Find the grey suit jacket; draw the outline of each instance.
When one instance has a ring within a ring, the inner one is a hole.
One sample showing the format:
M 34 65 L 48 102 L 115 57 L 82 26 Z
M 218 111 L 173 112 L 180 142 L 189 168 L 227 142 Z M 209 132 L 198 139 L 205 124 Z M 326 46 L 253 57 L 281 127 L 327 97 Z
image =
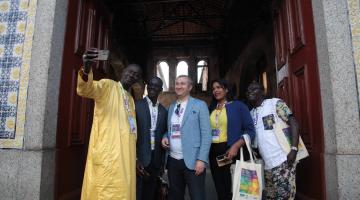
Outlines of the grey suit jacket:
M 187 167 L 192 170 L 195 168 L 195 164 L 197 160 L 201 160 L 208 164 L 208 157 L 212 139 L 210 123 L 208 107 L 204 101 L 194 98 L 190 97 L 187 104 L 181 126 L 182 154 L 183 152 L 184 161 Z M 175 102 L 169 107 L 168 120 L 168 132 L 167 137 L 170 138 L 171 136 L 171 117 L 174 111 L 175 106 Z
M 151 119 L 150 112 L 146 98 L 135 102 L 136 115 L 138 135 L 137 138 L 137 159 L 141 162 L 144 167 L 146 167 L 150 164 L 151 158 L 151 148 L 150 137 Z M 163 136 L 167 131 L 167 111 L 160 103 L 159 105 L 157 123 L 155 133 L 155 146 L 153 162 L 155 167 L 157 168 L 161 167 L 164 163 L 164 151 L 161 145 L 161 140 Z

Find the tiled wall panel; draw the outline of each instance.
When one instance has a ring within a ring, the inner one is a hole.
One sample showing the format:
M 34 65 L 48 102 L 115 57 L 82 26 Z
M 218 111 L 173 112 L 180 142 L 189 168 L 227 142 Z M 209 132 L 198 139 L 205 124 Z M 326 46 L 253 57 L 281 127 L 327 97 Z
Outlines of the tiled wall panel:
M 36 10 L 36 6 L 37 0 L 1 0 L 0 3 L 0 148 L 12 148 L 21 149 L 23 145 L 26 103 L 29 75 L 32 42 L 34 29 L 34 25 Z

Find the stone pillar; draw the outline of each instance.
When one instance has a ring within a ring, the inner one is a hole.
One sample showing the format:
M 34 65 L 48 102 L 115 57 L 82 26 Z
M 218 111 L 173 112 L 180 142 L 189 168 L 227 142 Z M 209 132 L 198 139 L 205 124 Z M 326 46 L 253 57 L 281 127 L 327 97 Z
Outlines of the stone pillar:
M 324 135 L 324 154 L 325 174 L 327 199 L 359 199 L 360 195 L 359 185 L 360 185 L 360 154 L 360 132 L 359 105 L 357 95 L 357 90 L 355 64 L 350 27 L 348 4 L 346 0 L 312 0 L 314 19 L 319 72 L 322 104 Z M 350 2 L 359 0 L 348 0 Z
M 192 56 L 190 58 L 185 61 L 188 63 L 188 72 L 189 76 L 193 81 L 193 87 L 192 91 L 194 92 L 196 92 L 194 91 L 199 92 L 195 90 L 198 88 L 196 88 L 197 82 L 197 67 L 196 58 Z
M 174 91 L 175 86 L 174 88 L 174 86 L 176 77 L 176 68 L 178 63 L 176 58 L 170 58 L 166 61 L 168 61 L 169 69 L 169 91 Z
M 58 99 L 60 79 L 65 30 L 67 11 L 67 1 L 61 0 L 37 0 L 34 35 L 32 46 L 32 51 L 26 108 L 26 119 L 24 137 L 24 144 L 21 150 L 4 149 L 0 150 L 0 199 L 16 199 L 20 200 L 25 199 L 42 199 L 49 200 L 53 199 L 54 191 L 55 157 Z

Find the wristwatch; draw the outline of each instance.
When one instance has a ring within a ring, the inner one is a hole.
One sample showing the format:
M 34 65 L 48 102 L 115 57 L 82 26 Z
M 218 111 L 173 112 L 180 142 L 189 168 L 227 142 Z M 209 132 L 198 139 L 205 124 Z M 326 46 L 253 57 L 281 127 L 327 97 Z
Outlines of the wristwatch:
M 298 148 L 294 146 L 290 146 L 292 147 L 289 149 L 296 151 L 298 151 Z
M 82 66 L 81 71 L 84 75 L 89 76 L 87 75 L 90 74 L 85 72 L 85 68 L 83 67 Z

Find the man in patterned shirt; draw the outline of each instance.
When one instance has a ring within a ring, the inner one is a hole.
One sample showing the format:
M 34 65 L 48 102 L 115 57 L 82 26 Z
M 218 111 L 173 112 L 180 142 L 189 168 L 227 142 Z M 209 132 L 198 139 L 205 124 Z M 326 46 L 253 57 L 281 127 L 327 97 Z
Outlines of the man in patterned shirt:
M 253 107 L 251 111 L 256 131 L 256 142 L 265 164 L 265 195 L 266 199 L 272 199 L 276 200 L 285 199 L 294 199 L 296 192 L 296 185 L 295 181 L 296 173 L 296 158 L 299 139 L 298 128 L 298 124 L 291 111 L 284 101 L 277 98 L 265 99 L 265 94 L 263 86 L 255 82 L 250 84 L 247 90 L 247 98 L 249 102 Z M 275 132 L 277 123 L 281 123 L 280 119 L 290 127 L 283 130 L 288 137 L 288 139 L 291 145 L 291 150 L 288 154 L 283 150 L 276 137 Z

